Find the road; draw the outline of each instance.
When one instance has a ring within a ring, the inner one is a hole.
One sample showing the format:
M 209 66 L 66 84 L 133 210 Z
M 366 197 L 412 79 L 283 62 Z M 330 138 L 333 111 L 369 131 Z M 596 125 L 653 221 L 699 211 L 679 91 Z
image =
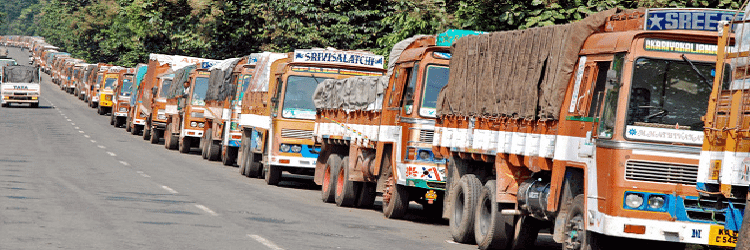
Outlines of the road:
M 422 218 L 420 205 L 414 204 L 405 220 L 390 220 L 382 216 L 379 201 L 373 209 L 340 208 L 320 201 L 320 189 L 308 178 L 298 178 L 282 182 L 280 187 L 268 186 L 262 179 L 250 179 L 238 174 L 237 168 L 203 160 L 196 149 L 189 156 L 165 149 L 163 143 L 154 145 L 109 124 L 109 117 L 100 115 L 73 96 L 61 91 L 44 74 L 40 109 L 17 106 L 0 110 L 0 249 L 318 249 L 476 249 L 475 245 L 452 243 L 447 221 Z M 549 235 L 540 235 L 539 249 L 559 249 Z M 27 63 L 27 54 L 11 48 L 11 55 L 21 63 Z

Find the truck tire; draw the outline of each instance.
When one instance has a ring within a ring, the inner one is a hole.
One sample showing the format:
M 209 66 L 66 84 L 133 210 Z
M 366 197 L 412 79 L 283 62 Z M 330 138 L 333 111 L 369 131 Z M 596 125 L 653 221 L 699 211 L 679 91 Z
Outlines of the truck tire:
M 232 166 L 235 164 L 238 152 L 238 148 L 236 147 L 226 147 L 223 154 L 221 154 L 221 156 L 222 164 L 226 166 Z
M 282 173 L 281 167 L 279 166 L 270 165 L 269 164 L 267 173 L 265 173 L 265 180 L 268 185 L 277 185 L 280 181 Z
M 336 177 L 337 169 L 340 164 L 341 160 L 341 156 L 332 152 L 328 157 L 324 166 L 323 178 L 321 190 L 321 195 L 322 201 L 326 203 L 330 203 L 335 202 L 336 182 Z
M 514 230 L 514 215 L 502 215 L 500 211 L 502 210 L 501 204 L 497 203 L 495 199 L 496 195 L 496 191 L 495 180 L 490 180 L 483 187 L 479 196 L 475 212 L 474 225 L 474 232 L 475 240 L 480 249 L 508 249 L 513 242 Z
M 144 126 L 142 135 L 142 139 L 145 140 L 150 140 L 152 137 L 152 128 L 147 128 L 145 124 Z M 156 144 L 154 143 L 152 142 L 152 144 Z M 157 141 L 158 143 L 158 140 Z
M 191 149 L 192 139 L 191 137 L 181 137 L 183 138 L 179 139 L 178 138 L 179 142 L 178 148 L 180 153 L 186 154 L 190 153 Z
M 340 162 L 336 178 L 336 182 L 335 197 L 336 205 L 340 207 L 350 207 L 354 205 L 357 200 L 357 195 L 359 194 L 361 187 L 361 183 L 349 180 L 349 156 L 344 156 Z
M 174 150 L 178 149 L 179 143 L 179 136 L 173 134 L 170 129 L 166 129 L 166 130 L 162 132 L 164 134 L 165 142 L 165 146 L 167 149 Z M 169 140 L 169 142 L 166 141 Z
M 208 151 L 209 147 L 206 146 L 206 142 L 208 141 L 208 138 L 212 132 L 210 128 L 204 133 L 200 143 L 201 153 L 203 159 L 208 159 Z
M 114 115 L 110 115 L 110 125 L 114 126 L 115 128 L 116 126 L 115 127 L 116 122 L 115 124 L 116 117 Z
M 585 197 L 583 194 L 579 194 L 571 201 L 563 205 L 570 206 L 567 214 L 565 220 L 563 232 L 565 239 L 562 244 L 563 249 L 597 250 L 603 249 L 598 242 L 598 236 L 596 233 L 588 232 L 585 225 Z
M 133 129 L 130 117 L 126 117 L 125 122 L 125 128 L 126 132 L 129 132 L 134 135 L 138 133 L 133 133 L 134 129 Z
M 97 113 L 100 115 L 104 115 L 104 111 L 102 107 L 100 106 L 98 106 L 97 109 Z
M 357 198 L 357 200 L 355 206 L 361 208 L 369 208 L 373 206 L 375 201 L 376 195 L 376 187 L 377 187 L 376 183 L 366 182 L 365 182 L 361 184 L 362 186 L 360 190 L 361 190 Z
M 119 128 L 123 126 L 124 120 L 123 122 L 122 118 L 118 117 L 113 115 L 114 119 L 114 127 Z
M 474 228 L 475 212 L 478 198 L 482 189 L 481 182 L 472 174 L 466 174 L 461 177 L 459 182 L 453 189 L 449 198 L 452 204 L 452 211 L 449 223 L 450 230 L 454 241 L 461 243 L 472 243 L 474 240 Z
M 250 153 L 248 165 L 246 171 L 247 172 L 246 176 L 253 178 L 261 178 L 262 172 L 263 165 L 257 160 L 255 159 L 260 156 L 254 153 Z
M 31 106 L 33 108 L 38 108 L 39 107 L 39 103 L 32 103 Z
M 220 160 L 221 154 L 221 144 L 220 146 L 221 141 L 215 140 L 210 140 L 210 139 L 205 143 L 204 147 L 208 147 L 208 160 L 211 161 L 216 161 Z
M 383 206 L 383 212 L 384 216 L 390 219 L 398 219 L 403 218 L 408 210 L 409 204 L 409 193 L 407 187 L 397 184 L 394 178 L 391 175 L 384 191 Z M 385 195 L 389 195 L 388 199 L 385 198 Z

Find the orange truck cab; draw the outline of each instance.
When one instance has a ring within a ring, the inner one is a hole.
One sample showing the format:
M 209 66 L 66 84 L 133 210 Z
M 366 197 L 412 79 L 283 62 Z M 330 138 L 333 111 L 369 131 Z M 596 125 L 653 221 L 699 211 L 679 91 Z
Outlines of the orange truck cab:
M 135 73 L 136 68 L 128 68 L 120 71 L 120 75 L 114 89 L 113 94 L 113 101 L 110 124 L 116 127 L 120 127 L 124 125 L 126 121 L 126 118 L 131 107 L 130 104 L 131 92 L 130 92 L 133 85 Z
M 75 86 L 74 83 L 74 69 L 76 64 L 85 63 L 85 61 L 80 59 L 76 59 L 70 58 L 71 59 L 66 59 L 61 69 L 61 82 L 60 86 L 62 90 L 73 95 Z
M 318 158 L 315 175 L 316 183 L 322 185 L 321 195 L 325 202 L 334 202 L 339 206 L 370 207 L 374 202 L 376 190 L 383 193 L 383 214 L 389 218 L 403 218 L 412 200 L 422 204 L 427 214 L 438 217 L 442 215 L 445 185 L 445 160 L 434 156 L 432 152 L 435 118 L 435 103 L 438 91 L 448 82 L 449 62 L 451 57 L 449 45 L 453 39 L 478 32 L 462 31 L 442 34 L 438 38 L 446 43 L 436 47 L 436 36 L 418 36 L 407 39 L 395 45 L 390 55 L 393 67 L 385 77 L 358 77 L 324 82 L 315 95 L 317 111 L 314 136 L 317 144 L 321 145 L 322 151 Z M 362 102 L 364 96 L 369 96 L 368 102 Z
M 242 145 L 246 150 L 240 149 L 243 154 L 241 169 L 242 173 L 251 177 L 264 176 L 268 185 L 278 185 L 282 171 L 298 174 L 314 175 L 318 155 L 312 139 L 315 121 L 315 107 L 312 100 L 312 95 L 319 83 L 327 79 L 340 79 L 365 75 L 383 75 L 383 57 L 362 51 L 345 51 L 329 49 L 298 49 L 284 57 L 273 54 L 259 63 L 253 81 L 257 78 L 258 82 L 246 90 L 242 105 L 241 121 L 244 136 Z
M 63 64 L 64 66 L 64 61 L 69 58 L 73 58 L 69 55 L 63 54 L 56 56 L 53 61 L 52 68 L 52 79 L 53 83 L 59 85 L 61 84 L 62 76 L 61 77 L 62 69 Z
M 722 238 L 728 232 L 722 225 L 725 219 L 712 201 L 704 200 L 696 189 L 699 160 L 704 137 L 704 117 L 712 86 L 704 79 L 715 74 L 717 48 L 718 21 L 733 19 L 734 11 L 698 9 L 649 9 L 644 11 L 607 11 L 593 14 L 575 23 L 465 37 L 458 40 L 453 49 L 449 83 L 441 90 L 438 100 L 434 152 L 448 160 L 446 203 L 449 207 L 450 230 L 454 240 L 460 242 L 477 242 L 481 248 L 531 247 L 541 228 L 551 227 L 553 239 L 567 249 L 617 249 L 619 239 L 628 239 L 633 248 L 685 248 L 686 244 L 729 246 Z
M 81 93 L 84 89 L 84 81 L 83 83 L 85 68 L 90 64 L 86 63 L 78 63 L 73 66 L 72 71 L 72 79 L 71 77 L 72 85 L 73 86 L 71 92 L 74 96 L 79 97 Z
M 167 102 L 165 110 L 167 117 L 165 133 L 165 147 L 168 149 L 178 149 L 182 153 L 189 153 L 192 147 L 198 147 L 203 136 L 205 124 L 205 118 L 204 118 L 206 95 L 208 90 L 210 73 L 207 69 L 220 61 L 208 60 L 199 64 L 187 66 L 176 71 L 171 88 L 167 96 Z
M 139 135 L 143 130 L 145 125 L 146 117 L 145 113 L 140 111 L 138 104 L 142 102 L 139 95 L 142 93 L 143 83 L 146 74 L 148 70 L 148 65 L 141 63 L 136 66 L 135 80 L 134 81 L 130 91 L 129 105 L 130 107 L 126 120 L 125 126 L 127 132 L 129 132 L 133 135 Z
M 206 96 L 206 102 L 204 114 L 205 124 L 203 137 L 201 144 L 203 158 L 212 161 L 221 160 L 224 165 L 232 166 L 236 161 L 241 140 L 241 132 L 238 125 L 241 108 L 241 94 L 249 83 L 255 68 L 259 53 L 255 53 L 248 56 L 223 60 L 209 69 L 210 73 L 209 90 Z
M 214 60 L 207 59 L 173 55 L 151 54 L 144 79 L 138 93 L 137 111 L 142 113 L 146 118 L 143 133 L 143 140 L 149 140 L 153 144 L 157 144 L 160 139 L 164 137 L 164 132 L 167 126 L 168 116 L 166 112 L 167 104 L 167 97 L 172 86 L 175 71 L 186 66 L 195 65 Z

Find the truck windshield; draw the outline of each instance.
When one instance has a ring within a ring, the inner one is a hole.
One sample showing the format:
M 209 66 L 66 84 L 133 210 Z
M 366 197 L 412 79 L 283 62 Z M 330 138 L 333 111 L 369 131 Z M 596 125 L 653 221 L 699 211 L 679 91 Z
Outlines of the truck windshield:
M 172 80 L 173 79 L 165 79 L 164 81 L 163 79 L 162 85 L 159 91 L 159 97 L 163 97 L 167 96 L 168 93 L 171 86 Z
M 103 88 L 104 89 L 109 88 L 111 89 L 113 85 L 117 80 L 117 78 L 106 78 L 105 80 L 105 84 Z
M 425 74 L 422 95 L 421 107 L 419 113 L 421 116 L 434 118 L 436 111 L 436 102 L 439 92 L 448 82 L 449 71 L 449 67 L 440 65 L 428 65 L 426 69 Z
M 130 89 L 132 85 L 132 79 L 128 78 L 124 78 L 123 81 L 122 86 L 120 92 L 120 96 L 130 96 L 131 93 Z
M 205 105 L 205 100 L 208 87 L 209 78 L 205 77 L 198 77 L 195 81 L 195 87 L 194 87 L 192 96 L 191 101 L 191 105 Z
M 286 118 L 301 119 L 315 119 L 315 107 L 312 98 L 313 93 L 317 86 L 317 84 L 329 78 L 306 76 L 289 76 L 287 80 L 286 88 L 283 102 L 282 117 Z
M 671 142 L 699 143 L 699 139 L 702 143 L 702 133 L 704 125 L 700 118 L 705 115 L 708 104 L 708 99 L 712 89 L 697 72 L 693 70 L 690 64 L 685 61 L 647 58 L 638 58 L 635 63 L 626 120 L 627 127 L 625 135 L 629 138 Z M 703 62 L 693 62 L 699 72 L 705 76 L 713 76 L 715 64 Z
M 244 93 L 248 87 L 250 83 L 252 76 L 251 74 L 246 74 L 241 76 L 242 81 L 242 85 L 240 91 L 238 92 L 243 93 Z

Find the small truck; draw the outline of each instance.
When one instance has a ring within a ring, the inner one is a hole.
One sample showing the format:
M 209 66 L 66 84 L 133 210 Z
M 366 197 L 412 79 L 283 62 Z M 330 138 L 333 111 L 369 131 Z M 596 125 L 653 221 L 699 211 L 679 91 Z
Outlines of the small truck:
M 2 75 L 2 81 L 0 81 L 0 106 L 5 107 L 9 107 L 11 103 L 22 104 L 28 104 L 34 108 L 39 107 L 39 98 L 41 94 L 41 88 L 40 84 L 41 80 L 39 71 L 36 67 L 21 65 L 9 65 L 3 66 Z
M 125 124 L 127 116 L 130 110 L 131 87 L 133 86 L 134 76 L 136 68 L 127 68 L 121 71 L 113 93 L 113 102 L 111 116 L 110 121 L 110 125 L 113 125 L 115 127 L 121 127 Z
M 92 75 L 87 80 L 87 85 L 89 86 L 87 89 L 87 103 L 90 108 L 98 108 L 99 103 L 100 99 L 99 92 L 100 88 L 104 82 L 104 76 L 113 65 L 106 64 L 102 63 L 97 64 L 97 68 L 92 71 Z
M 143 131 L 145 124 L 146 118 L 145 113 L 138 110 L 138 106 L 140 97 L 139 94 L 142 93 L 141 89 L 143 86 L 143 81 L 148 70 L 148 65 L 141 63 L 136 66 L 135 81 L 134 79 L 133 85 L 130 91 L 129 106 L 130 108 L 125 123 L 126 131 L 131 133 L 133 135 L 139 135 Z

